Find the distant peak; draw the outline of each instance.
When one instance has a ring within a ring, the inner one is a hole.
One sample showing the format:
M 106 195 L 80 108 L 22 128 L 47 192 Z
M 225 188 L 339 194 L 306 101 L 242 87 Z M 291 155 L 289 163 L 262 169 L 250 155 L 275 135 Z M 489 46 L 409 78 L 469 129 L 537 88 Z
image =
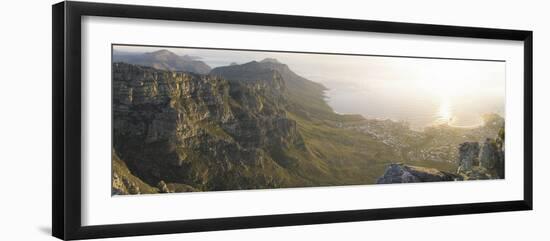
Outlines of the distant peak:
M 160 49 L 162 50 L 158 50 L 150 53 L 150 54 L 155 55 L 176 55 L 176 54 L 170 51 L 165 49 Z
M 273 58 L 266 58 L 261 61 L 259 62 L 264 63 L 280 63 L 277 59 Z
M 164 49 L 160 49 L 162 50 L 153 51 L 152 53 L 171 53 L 171 51 Z

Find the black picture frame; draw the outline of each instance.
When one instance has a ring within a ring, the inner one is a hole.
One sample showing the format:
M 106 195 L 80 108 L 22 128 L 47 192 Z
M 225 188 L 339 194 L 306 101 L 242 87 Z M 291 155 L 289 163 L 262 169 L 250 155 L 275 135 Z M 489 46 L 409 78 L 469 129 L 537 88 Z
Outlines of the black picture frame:
M 532 171 L 532 116 L 533 32 L 529 31 L 421 24 L 298 16 L 239 12 L 127 5 L 81 2 L 61 2 L 52 6 L 52 22 L 53 26 L 52 41 L 53 116 L 52 125 L 53 160 L 52 229 L 53 236 L 64 240 L 191 232 L 299 225 L 420 217 L 526 210 L 533 210 Z M 470 203 L 451 205 L 440 205 L 415 207 L 393 208 L 290 214 L 157 222 L 141 222 L 136 219 L 136 223 L 93 226 L 82 226 L 81 221 L 81 115 L 81 20 L 82 16 L 95 16 L 185 21 L 304 28 L 423 35 L 523 41 L 524 45 L 524 188 L 523 199 L 498 202 Z

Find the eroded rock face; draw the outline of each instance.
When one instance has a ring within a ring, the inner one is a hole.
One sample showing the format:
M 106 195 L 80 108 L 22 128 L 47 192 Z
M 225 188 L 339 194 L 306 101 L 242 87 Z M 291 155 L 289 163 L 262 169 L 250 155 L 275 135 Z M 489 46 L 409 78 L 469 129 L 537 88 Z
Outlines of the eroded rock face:
M 496 139 L 486 138 L 481 146 L 479 155 L 473 157 L 479 159 L 479 163 L 474 165 L 469 168 L 465 165 L 464 159 L 460 159 L 462 166 L 461 164 L 456 172 L 467 180 L 499 179 L 504 178 L 504 130 L 502 127 Z M 461 156 L 470 157 L 475 154 L 476 145 L 479 146 L 477 142 L 473 144 L 464 143 L 460 146 L 469 146 L 470 148 L 459 149 L 465 153 L 460 153 Z
M 333 112 L 330 106 L 324 100 L 324 91 L 327 89 L 321 84 L 311 81 L 296 74 L 285 64 L 281 63 L 275 59 L 268 58 L 261 61 L 254 61 L 240 65 L 233 65 L 214 68 L 209 75 L 220 76 L 230 81 L 245 82 L 254 82 L 258 80 L 272 80 L 275 73 L 279 77 L 275 79 L 281 79 L 284 86 L 284 93 L 291 103 L 288 107 L 288 109 L 303 116 L 308 117 L 321 118 L 328 114 Z
M 487 138 L 484 143 L 481 149 L 480 160 L 480 166 L 481 166 L 487 169 L 493 169 L 495 168 L 500 157 L 499 153 L 498 148 L 494 140 Z
M 450 173 L 440 171 L 434 168 L 429 168 L 413 166 L 402 164 L 390 164 L 385 171 L 384 175 L 377 180 L 377 184 L 405 183 L 427 182 L 450 181 L 461 180 L 460 176 Z
M 480 150 L 479 143 L 475 142 L 466 142 L 459 145 L 459 162 L 458 162 L 460 170 L 471 170 L 472 167 L 475 166 L 479 165 L 479 152 Z
M 491 139 L 487 138 L 481 149 L 480 160 L 480 167 L 484 168 L 493 176 L 500 178 L 504 178 L 504 152 L 503 147 L 499 147 L 498 139 L 496 140 Z
M 278 166 L 290 165 L 287 160 L 276 160 L 271 153 L 288 146 L 300 146 L 303 142 L 294 121 L 288 118 L 284 110 L 285 100 L 283 94 L 284 84 L 276 72 L 271 71 L 267 81 L 228 81 L 220 77 L 168 71 L 122 63 L 113 63 L 113 117 L 114 148 L 127 163 L 130 170 L 152 186 L 156 186 L 162 179 L 168 183 L 197 184 L 209 189 L 220 189 L 228 187 L 216 185 L 227 185 L 234 189 L 238 189 L 240 184 L 255 183 L 262 186 L 278 185 L 285 178 L 274 176 L 273 171 L 264 176 L 250 171 L 251 168 L 259 168 L 274 169 Z

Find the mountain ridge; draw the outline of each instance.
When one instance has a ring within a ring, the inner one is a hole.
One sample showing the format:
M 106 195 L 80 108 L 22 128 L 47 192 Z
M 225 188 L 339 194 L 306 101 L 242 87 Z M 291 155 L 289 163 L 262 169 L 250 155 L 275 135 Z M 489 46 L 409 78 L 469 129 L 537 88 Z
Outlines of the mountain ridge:
M 135 53 L 113 52 L 113 62 L 121 62 L 152 67 L 162 70 L 178 71 L 191 72 L 199 74 L 208 74 L 212 68 L 202 61 L 196 60 L 188 55 L 180 56 L 166 49 L 162 49 L 153 52 Z
M 275 59 L 269 59 L 215 68 L 206 75 L 165 70 L 124 63 L 113 63 L 113 92 L 114 136 L 113 152 L 118 154 L 117 158 L 125 162 L 130 173 L 160 191 L 197 191 L 366 184 L 375 183 L 384 172 L 387 165 L 396 161 L 414 165 L 435 167 L 443 171 L 456 170 L 457 164 L 452 157 L 447 157 L 446 161 L 431 160 L 424 150 L 439 151 L 441 138 L 438 133 L 455 133 L 455 141 L 446 145 L 451 146 L 460 141 L 480 139 L 476 131 L 464 137 L 463 132 L 453 128 L 437 127 L 425 134 L 405 130 L 399 123 L 378 122 L 354 115 L 336 114 L 324 99 L 324 86 L 297 75 L 286 65 Z M 488 126 L 487 133 L 494 133 L 493 129 Z

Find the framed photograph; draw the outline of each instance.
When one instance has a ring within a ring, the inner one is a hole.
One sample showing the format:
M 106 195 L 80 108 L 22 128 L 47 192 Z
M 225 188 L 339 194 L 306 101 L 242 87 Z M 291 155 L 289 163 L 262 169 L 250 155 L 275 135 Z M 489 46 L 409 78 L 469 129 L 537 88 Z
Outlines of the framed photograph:
M 523 210 L 532 210 L 532 32 L 528 31 L 238 12 L 77 2 L 60 2 L 53 8 L 53 236 L 63 239 L 78 239 L 345 222 Z

